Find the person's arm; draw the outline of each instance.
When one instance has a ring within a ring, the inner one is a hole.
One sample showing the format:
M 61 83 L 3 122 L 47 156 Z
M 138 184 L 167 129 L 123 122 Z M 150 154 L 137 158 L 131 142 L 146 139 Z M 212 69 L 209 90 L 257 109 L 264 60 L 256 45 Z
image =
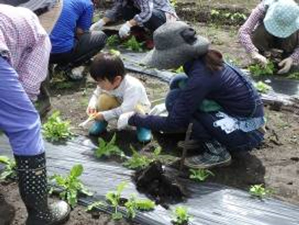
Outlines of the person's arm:
M 293 59 L 293 64 L 299 64 L 299 46 L 298 46 L 291 55 L 290 57 Z
M 86 112 L 89 115 L 95 113 L 96 111 L 98 99 L 101 93 L 101 89 L 98 85 L 96 89 L 93 93 L 93 94 L 90 99 L 88 105 Z
M 80 16 L 77 22 L 77 28 L 76 33 L 77 35 L 81 35 L 85 32 L 88 31 L 92 23 L 93 13 L 93 5 L 91 4 L 85 8 L 83 12 Z
M 143 91 L 142 91 L 140 86 L 133 86 L 131 87 L 126 89 L 124 93 L 123 100 L 122 104 L 118 107 L 113 109 L 101 112 L 101 113 L 106 121 L 117 118 L 122 114 L 128 112 L 135 111 L 136 107 L 139 102 L 140 96 L 141 95 Z
M 207 70 L 202 69 L 198 67 L 190 70 L 189 73 L 195 74 L 189 79 L 185 88 L 179 96 L 174 105 L 171 112 L 170 111 L 168 117 L 152 116 L 144 116 L 137 114 L 133 115 L 129 120 L 129 125 L 138 126 L 144 127 L 156 131 L 169 131 L 177 129 L 187 128 L 193 117 L 192 115 L 198 110 L 198 107 L 206 96 L 210 91 L 214 85 L 210 73 L 207 73 Z
M 264 18 L 266 10 L 265 5 L 262 3 L 260 3 L 252 12 L 247 20 L 241 27 L 239 31 L 239 40 L 242 45 L 248 53 L 258 52 L 258 50 L 254 45 L 251 39 L 251 36 L 253 31 L 258 23 Z
M 38 35 L 38 39 L 32 48 L 26 53 L 24 55 L 22 59 L 22 64 L 18 71 L 20 77 L 20 81 L 29 97 L 32 101 L 36 101 L 37 97 L 40 92 L 40 86 L 42 82 L 46 79 L 48 71 L 48 67 L 49 57 L 51 49 L 51 44 L 48 35 L 44 34 Z
M 110 22 L 115 22 L 118 18 L 120 14 L 122 6 L 123 0 L 115 0 L 112 8 L 106 11 L 105 16 L 104 14 L 104 18 L 103 18 L 106 23 L 112 21 Z
M 141 0 L 140 3 L 140 13 L 135 15 L 133 19 L 129 21 L 132 26 L 138 25 L 139 26 L 143 26 L 143 24 L 149 20 L 151 18 L 153 10 L 154 5 L 153 0 Z

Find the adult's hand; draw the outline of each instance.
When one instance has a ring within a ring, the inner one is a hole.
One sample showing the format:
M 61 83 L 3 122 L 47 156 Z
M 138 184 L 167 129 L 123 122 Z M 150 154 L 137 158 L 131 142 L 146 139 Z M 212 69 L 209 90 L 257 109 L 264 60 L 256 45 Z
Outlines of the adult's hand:
M 103 26 L 107 23 L 103 20 L 105 19 L 100 19 L 99 21 L 91 25 L 90 30 L 91 31 L 98 31 L 102 30 Z
M 129 36 L 130 35 L 130 31 L 132 26 L 128 20 L 126 23 L 122 25 L 119 31 L 119 34 L 120 38 L 125 38 Z
M 289 58 L 286 58 L 279 63 L 278 65 L 281 69 L 278 72 L 278 74 L 283 74 L 289 72 L 289 70 L 290 70 L 293 63 L 293 59 L 291 57 L 287 57 Z
M 252 52 L 254 53 L 251 53 L 251 58 L 255 61 L 260 64 L 264 67 L 268 64 L 268 60 L 262 55 L 256 52 Z

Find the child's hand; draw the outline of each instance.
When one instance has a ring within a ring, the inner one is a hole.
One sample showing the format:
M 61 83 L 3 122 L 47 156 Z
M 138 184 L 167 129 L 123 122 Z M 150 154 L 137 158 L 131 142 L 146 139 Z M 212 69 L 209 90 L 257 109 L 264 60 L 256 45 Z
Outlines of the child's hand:
M 88 116 L 89 116 L 97 112 L 96 109 L 96 108 L 89 106 L 88 105 L 86 112 Z
M 103 114 L 100 112 L 99 112 L 94 115 L 93 116 L 94 119 L 97 120 L 101 121 L 104 120 Z

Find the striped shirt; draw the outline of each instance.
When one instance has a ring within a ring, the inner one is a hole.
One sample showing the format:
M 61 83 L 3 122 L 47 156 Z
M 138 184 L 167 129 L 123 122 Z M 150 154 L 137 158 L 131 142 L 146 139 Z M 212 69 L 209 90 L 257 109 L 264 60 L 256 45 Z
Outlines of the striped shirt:
M 135 15 L 134 19 L 140 27 L 141 26 L 150 19 L 152 15 L 153 9 L 157 9 L 168 13 L 174 15 L 176 18 L 177 16 L 174 9 L 170 3 L 169 0 L 133 0 L 134 6 L 140 10 L 141 11 L 140 13 Z M 112 21 L 116 21 L 121 11 L 121 8 L 127 5 L 128 4 L 128 0 L 115 0 L 112 9 L 106 11 L 105 17 L 109 18 Z
M 51 45 L 47 34 L 43 27 L 40 24 L 36 15 L 29 10 L 21 7 L 17 8 L 12 6 L 0 4 L 0 55 L 5 58 L 16 71 L 18 73 L 21 84 L 31 100 L 35 101 L 39 92 L 41 82 L 46 79 L 50 51 L 51 49 Z
M 254 45 L 251 39 L 251 37 L 252 33 L 257 26 L 262 23 L 264 18 L 266 14 L 266 9 L 267 7 L 264 2 L 262 2 L 254 9 L 245 23 L 241 27 L 239 31 L 239 40 L 240 42 L 248 53 L 257 52 L 258 52 L 258 50 Z M 294 63 L 299 63 L 299 45 L 290 56 L 292 58 Z

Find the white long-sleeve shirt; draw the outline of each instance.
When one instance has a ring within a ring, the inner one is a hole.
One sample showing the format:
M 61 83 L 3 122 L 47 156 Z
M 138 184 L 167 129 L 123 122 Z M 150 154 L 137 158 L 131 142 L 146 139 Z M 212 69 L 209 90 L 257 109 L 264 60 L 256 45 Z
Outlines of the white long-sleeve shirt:
M 100 94 L 105 93 L 116 98 L 121 104 L 119 107 L 109 110 L 101 112 L 105 120 L 107 121 L 118 118 L 122 114 L 126 112 L 136 111 L 136 105 L 138 104 L 142 106 L 146 110 L 150 109 L 151 104 L 148 98 L 144 87 L 138 79 L 133 77 L 129 75 L 126 75 L 121 82 L 121 84 L 115 89 L 111 91 L 102 90 L 98 85 L 89 102 L 89 107 L 96 108 L 98 100 Z

